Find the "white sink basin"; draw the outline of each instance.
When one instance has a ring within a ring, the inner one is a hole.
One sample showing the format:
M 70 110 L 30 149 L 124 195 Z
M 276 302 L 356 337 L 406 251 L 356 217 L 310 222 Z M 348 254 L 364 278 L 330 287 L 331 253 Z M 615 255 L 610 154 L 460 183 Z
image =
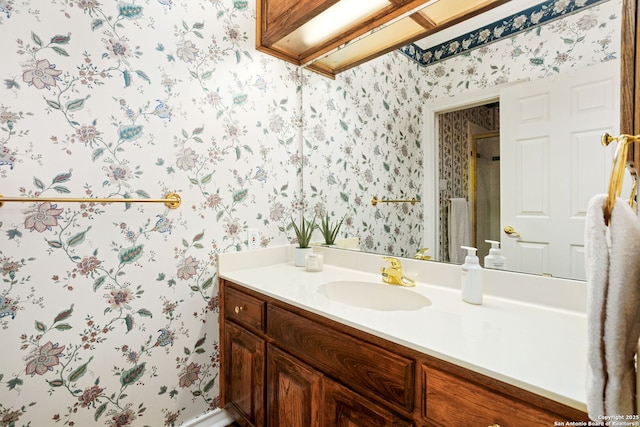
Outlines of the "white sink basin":
M 351 306 L 383 311 L 410 311 L 417 310 L 431 305 L 431 301 L 426 297 L 416 292 L 410 288 L 381 283 L 358 281 L 335 281 L 322 284 L 318 287 L 318 292 L 331 300 L 343 303 Z

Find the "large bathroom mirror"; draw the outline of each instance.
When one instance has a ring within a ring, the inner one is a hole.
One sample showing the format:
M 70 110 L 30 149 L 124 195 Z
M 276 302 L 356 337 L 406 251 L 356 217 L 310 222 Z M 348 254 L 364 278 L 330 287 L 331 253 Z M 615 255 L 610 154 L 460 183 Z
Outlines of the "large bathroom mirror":
M 475 203 L 468 208 L 475 227 L 468 232 L 480 247 L 486 235 L 501 241 L 508 256 L 507 266 L 510 270 L 578 279 L 585 278 L 581 245 L 569 243 L 570 250 L 550 253 L 544 245 L 561 227 L 574 235 L 581 235 L 586 204 L 592 195 L 606 191 L 612 152 L 599 146 L 602 131 L 616 133 L 619 129 L 619 110 L 606 123 L 595 120 L 602 116 L 595 99 L 605 100 L 615 110 L 619 105 L 619 70 L 622 0 L 579 2 L 584 5 L 549 0 L 520 2 L 521 10 L 509 9 L 506 16 L 476 25 L 475 31 L 452 29 L 430 45 L 418 43 L 411 48 L 412 59 L 397 51 L 338 75 L 335 81 L 304 71 L 303 96 L 305 166 L 303 176 L 306 208 L 325 211 L 335 218 L 345 217 L 341 235 L 358 240 L 359 250 L 412 258 L 417 251 L 427 246 L 432 260 L 449 262 L 449 200 L 460 197 Z M 488 195 L 471 176 L 473 163 L 477 170 L 479 162 L 476 151 L 474 162 L 470 160 L 471 145 L 499 131 L 501 152 L 481 155 L 482 163 L 490 159 L 494 169 L 499 164 L 502 188 L 510 187 L 511 196 L 499 198 L 500 212 L 509 206 L 517 216 L 533 219 L 533 224 L 506 223 L 504 218 L 496 218 L 496 208 L 487 208 L 494 215 L 480 220 L 474 217 L 479 213 L 478 194 Z M 550 149 L 545 137 L 525 132 L 542 128 L 541 116 L 546 118 L 544 126 L 564 129 L 567 142 L 562 150 Z M 611 92 L 601 84 L 581 80 L 584 69 L 597 70 L 596 75 L 606 71 L 616 85 Z M 514 33 L 495 41 L 464 50 L 465 39 L 477 42 L 491 33 L 508 30 Z M 550 10 L 557 14 L 544 23 L 516 32 L 517 23 L 535 20 Z M 505 125 L 518 142 L 515 153 L 504 153 Z M 548 212 L 558 210 L 568 213 L 568 219 L 552 224 L 541 220 Z M 499 236 L 477 229 L 480 221 L 498 225 Z M 402 200 L 418 199 L 421 203 L 370 203 L 372 198 Z M 575 119 L 564 114 L 578 107 L 588 110 L 586 116 Z M 586 125 L 579 130 L 562 128 L 574 120 Z M 562 84 L 567 81 L 583 82 L 577 91 Z M 516 231 L 509 236 L 503 232 L 505 225 L 511 225 Z M 594 89 L 588 96 L 579 90 L 583 87 Z M 445 54 L 458 48 L 455 56 Z M 427 61 L 420 65 L 416 58 Z

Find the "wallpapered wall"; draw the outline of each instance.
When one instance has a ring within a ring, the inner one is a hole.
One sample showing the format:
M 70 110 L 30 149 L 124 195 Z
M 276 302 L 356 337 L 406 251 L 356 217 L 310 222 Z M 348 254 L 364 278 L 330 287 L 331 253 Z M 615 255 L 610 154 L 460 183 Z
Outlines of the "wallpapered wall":
M 2 46 L 0 101 L 0 142 L 2 146 L 0 190 L 5 196 L 159 198 L 174 190 L 182 196 L 182 207 L 171 211 L 161 204 L 33 203 L 5 205 L 0 211 L 0 317 L 2 350 L 0 357 L 0 426 L 99 425 L 117 426 L 176 425 L 217 407 L 219 357 L 216 252 L 246 249 L 246 227 L 263 229 L 264 244 L 288 241 L 281 231 L 299 205 L 301 156 L 297 139 L 300 121 L 300 78 L 294 67 L 254 51 L 254 2 L 232 0 L 216 1 L 102 1 L 90 0 L 16 1 L 4 2 L 0 22 Z
M 76 425 L 141 426 L 178 425 L 216 407 L 218 399 L 217 283 L 215 253 L 246 249 L 246 228 L 260 228 L 264 246 L 287 242 L 289 217 L 299 209 L 326 209 L 337 217 L 347 214 L 345 234 L 361 237 L 365 248 L 409 252 L 402 246 L 417 244 L 421 228 L 422 206 L 370 208 L 369 197 L 421 195 L 423 165 L 428 168 L 433 159 L 423 159 L 420 150 L 424 103 L 529 75 L 539 77 L 600 61 L 617 54 L 620 0 L 614 0 L 528 33 L 422 69 L 396 53 L 340 75 L 334 82 L 308 72 L 303 77 L 294 67 L 254 51 L 255 4 L 240 0 L 141 0 L 137 1 L 55 0 L 36 4 L 26 0 L 1 0 L 0 5 L 0 37 L 3 49 L 0 65 L 0 192 L 6 196 L 161 197 L 170 190 L 180 193 L 184 204 L 172 211 L 160 204 L 39 203 L 7 204 L 0 209 L 0 326 L 3 349 L 0 359 L 0 426 Z M 300 192 L 304 167 L 305 192 Z M 299 131 L 305 114 L 304 137 Z
M 423 156 L 424 122 L 425 105 L 486 88 L 524 79 L 551 78 L 555 75 L 619 57 L 621 0 L 611 0 L 502 40 L 424 67 L 407 61 L 403 54 L 394 52 L 382 58 L 340 74 L 333 82 L 309 72 L 304 85 L 303 102 L 305 155 L 309 153 L 309 161 L 304 174 L 305 202 L 330 212 L 337 218 L 345 216 L 344 232 L 350 236 L 359 236 L 362 250 L 412 257 L 422 245 L 423 223 L 430 215 L 425 213 L 421 204 L 383 204 L 373 207 L 370 202 L 372 196 L 388 199 L 422 197 L 424 173 L 435 169 L 434 160 Z M 585 2 L 578 0 L 557 0 L 553 7 L 559 13 Z M 514 20 L 513 26 L 521 25 L 537 16 L 518 15 Z M 449 152 L 452 156 L 461 156 L 460 150 L 452 148 Z M 441 158 L 447 164 L 455 164 L 451 159 Z

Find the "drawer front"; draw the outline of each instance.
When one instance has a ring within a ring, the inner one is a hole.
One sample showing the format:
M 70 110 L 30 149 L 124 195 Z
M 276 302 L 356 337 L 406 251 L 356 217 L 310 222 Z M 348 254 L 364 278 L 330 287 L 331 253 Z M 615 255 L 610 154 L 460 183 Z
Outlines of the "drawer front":
M 333 381 L 326 379 L 324 388 L 325 392 L 324 404 L 325 418 L 324 426 L 341 427 L 412 427 L 414 423 L 399 417 L 392 412 L 378 405 L 374 404 L 347 388 Z
M 497 424 L 502 427 L 528 427 L 553 426 L 555 422 L 560 421 L 559 416 L 550 413 L 536 407 L 530 406 L 523 402 L 498 394 L 478 385 L 471 383 L 449 374 L 423 366 L 422 371 L 424 395 L 422 401 L 422 413 L 424 418 L 431 423 L 441 426 L 492 426 Z
M 366 396 L 411 412 L 413 408 L 414 373 L 415 365 L 413 360 L 395 355 L 383 349 L 275 306 L 269 305 L 267 316 L 268 335 L 278 345 L 288 352 Z
M 266 303 L 261 300 L 229 287 L 225 287 L 224 296 L 225 300 L 224 307 L 224 314 L 227 319 L 232 320 L 252 330 L 260 332 L 264 332 L 264 320 Z

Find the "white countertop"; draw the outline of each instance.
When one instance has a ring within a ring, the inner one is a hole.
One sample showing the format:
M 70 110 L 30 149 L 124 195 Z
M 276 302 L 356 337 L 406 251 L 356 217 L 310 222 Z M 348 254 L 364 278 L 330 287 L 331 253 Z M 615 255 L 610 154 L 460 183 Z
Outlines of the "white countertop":
M 432 305 L 416 309 L 383 311 L 349 305 L 329 298 L 320 289 L 323 284 L 334 281 L 363 281 L 381 283 L 380 267 L 387 265 L 380 255 L 354 254 L 354 269 L 333 264 L 348 264 L 349 251 L 322 249 L 326 263 L 322 272 L 308 272 L 290 262 L 291 247 L 219 255 L 219 276 L 251 289 L 388 340 L 519 387 L 586 412 L 586 313 L 574 306 L 583 307 L 581 283 L 557 279 L 540 278 L 504 272 L 485 272 L 485 278 L 502 284 L 485 283 L 484 303 L 478 306 L 461 301 L 459 286 L 452 282 L 461 267 L 427 262 L 402 259 L 404 271 L 417 277 L 416 286 L 411 288 L 391 287 L 398 292 L 415 292 L 429 299 Z M 558 304 L 541 304 L 538 298 L 533 303 L 526 298 L 532 291 L 526 289 L 514 295 L 512 290 L 519 286 L 519 279 L 540 290 L 557 287 L 556 297 L 573 299 L 565 303 L 552 299 Z M 422 280 L 422 276 L 443 279 L 436 285 Z M 511 288 L 506 297 L 498 291 Z

